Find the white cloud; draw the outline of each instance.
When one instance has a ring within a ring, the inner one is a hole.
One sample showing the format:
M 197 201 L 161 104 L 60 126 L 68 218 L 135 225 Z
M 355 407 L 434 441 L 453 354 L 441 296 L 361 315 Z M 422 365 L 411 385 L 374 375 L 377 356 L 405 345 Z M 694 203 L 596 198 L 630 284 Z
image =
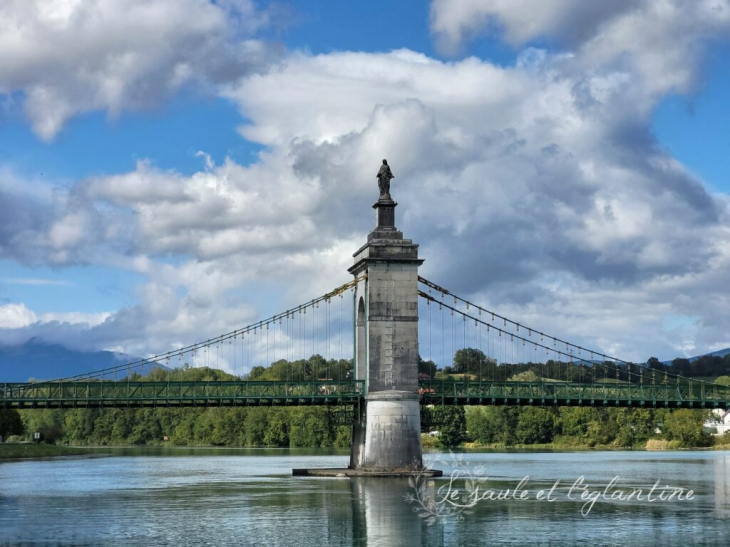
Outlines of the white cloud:
M 19 177 L 6 167 L 0 170 L 0 218 L 4 219 L 0 225 L 0 257 L 12 258 L 30 264 L 64 265 L 89 262 L 91 248 L 99 251 L 99 246 L 107 243 L 106 223 L 109 219 L 93 206 L 90 200 L 74 187 L 70 189 L 63 185 L 30 180 L 19 183 Z
M 41 314 L 39 320 L 43 323 L 63 323 L 75 325 L 82 325 L 86 327 L 93 327 L 103 323 L 113 315 L 109 312 L 90 313 L 74 312 L 65 312 L 61 313 L 51 312 Z
M 452 52 L 463 46 L 464 42 L 474 38 L 484 32 L 501 34 L 507 42 L 517 46 L 542 36 L 557 37 L 570 43 L 578 42 L 596 33 L 603 24 L 643 3 L 635 0 L 616 0 L 612 2 L 586 2 L 576 0 L 432 0 L 431 5 L 431 29 L 441 47 Z
M 74 284 L 68 281 L 37 278 L 3 278 L 2 282 L 10 284 L 37 286 L 69 286 Z
M 16 330 L 28 327 L 41 328 L 49 324 L 56 325 L 62 324 L 67 325 L 77 325 L 87 328 L 99 325 L 105 321 L 111 314 L 107 312 L 97 313 L 83 313 L 79 312 L 61 313 L 48 312 L 39 315 L 22 303 L 15 304 L 11 303 L 0 306 L 0 329 Z M 3 339 L 13 339 L 18 333 L 6 332 L 1 334 Z M 24 341 L 29 338 L 25 337 Z
M 701 51 L 695 45 L 719 34 L 724 20 L 723 2 L 619 2 L 611 7 L 580 7 L 575 1 L 553 2 L 551 11 L 527 2 L 433 2 L 433 27 L 457 45 L 484 26 L 465 22 L 498 19 L 508 40 L 517 45 L 542 36 L 563 38 L 563 53 L 526 48 L 513 67 L 500 67 L 475 58 L 446 63 L 409 50 L 378 53 L 291 54 L 267 73 L 218 81 L 220 94 L 236 102 L 248 121 L 241 134 L 268 147 L 252 165 L 242 166 L 229 159 L 218 165 L 206 157 L 206 169 L 190 176 L 155 168 L 153 160 L 140 162 L 132 172 L 94 178 L 48 195 L 28 196 L 9 183 L 4 186 L 10 228 L 0 228 L 4 256 L 60 264 L 88 261 L 119 265 L 147 276 L 138 295 L 139 305 L 120 310 L 85 330 L 43 329 L 34 333 L 143 354 L 210 337 L 323 293 L 347 279 L 346 269 L 372 224 L 371 202 L 376 198 L 375 174 L 383 156 L 389 159 L 395 175 L 392 193 L 399 200 L 398 227 L 421 244 L 425 277 L 538 328 L 629 359 L 666 358 L 716 347 L 729 330 L 725 276 L 730 266 L 730 207 L 726 195 L 714 195 L 656 143 L 650 132 L 650 114 L 658 99 L 668 92 L 689 89 L 696 75 L 690 67 Z M 666 317 L 691 317 L 688 322 L 666 322 Z M 578 35 L 565 30 L 576 24 L 586 31 Z
M 615 0 L 611 2 L 586 2 L 579 0 L 433 0 L 431 4 L 431 29 L 437 41 L 445 51 L 454 53 L 479 34 L 486 33 L 502 36 L 516 48 L 537 39 L 546 39 L 571 51 L 570 60 L 585 74 L 607 68 L 615 72 L 628 71 L 641 80 L 633 82 L 642 95 L 655 99 L 658 95 L 670 92 L 686 92 L 693 86 L 702 52 L 712 40 L 726 38 L 730 29 L 730 2 L 726 0 Z
M 0 306 L 0 328 L 7 329 L 16 329 L 25 327 L 35 322 L 37 318 L 34 312 L 21 303 L 22 304 L 8 304 Z
M 212 2 L 193 0 L 77 0 L 60 2 L 56 0 L 7 0 L 0 7 L 0 93 L 23 93 L 26 112 L 36 132 L 46 140 L 53 139 L 68 119 L 81 112 L 104 110 L 114 117 L 126 109 L 148 108 L 160 102 L 185 85 L 193 85 L 208 89 L 264 68 L 278 55 L 277 47 L 253 39 L 255 32 L 269 23 L 267 13 L 258 11 L 251 0 Z

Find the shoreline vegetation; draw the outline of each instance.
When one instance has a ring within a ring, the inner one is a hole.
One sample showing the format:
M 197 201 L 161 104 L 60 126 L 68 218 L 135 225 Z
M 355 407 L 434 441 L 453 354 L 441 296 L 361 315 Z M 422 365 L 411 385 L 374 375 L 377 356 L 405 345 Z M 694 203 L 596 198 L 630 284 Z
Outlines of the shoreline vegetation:
M 76 457 L 101 457 L 113 455 L 115 450 L 132 449 L 145 451 L 146 447 L 151 452 L 161 448 L 173 451 L 177 450 L 204 449 L 210 450 L 265 449 L 278 448 L 269 446 L 220 446 L 212 445 L 178 446 L 162 443 L 142 445 L 133 445 L 129 444 L 74 446 L 60 445 L 7 442 L 0 444 L 0 462 L 4 460 L 45 459 Z M 670 441 L 652 439 L 643 446 L 628 447 L 607 445 L 591 446 L 584 444 L 564 444 L 560 443 L 522 444 L 507 446 L 500 443 L 483 444 L 478 442 L 464 442 L 452 448 L 468 451 L 511 451 L 515 450 L 543 452 L 562 451 L 624 451 L 628 450 L 641 451 L 663 451 L 730 450 L 730 444 L 698 447 L 681 447 Z M 446 450 L 433 438 L 424 433 L 422 437 L 424 453 Z M 277 447 L 283 449 L 288 447 Z
M 38 459 L 77 456 L 88 455 L 92 453 L 90 448 L 82 447 L 72 447 L 60 445 L 52 445 L 43 443 L 39 444 L 25 443 L 0 443 L 0 460 L 33 459 Z
M 643 445 L 631 446 L 624 446 L 602 445 L 590 446 L 586 444 L 562 444 L 558 443 L 526 444 L 506 446 L 499 443 L 483 444 L 476 442 L 464 442 L 459 447 L 466 450 L 520 450 L 551 451 L 661 451 L 687 451 L 730 450 L 730 444 L 725 444 L 709 446 L 696 446 L 684 447 L 675 441 L 669 441 L 658 439 L 651 439 Z
M 120 446 L 268 448 L 350 448 L 352 427 L 342 424 L 333 411 L 325 407 L 241 407 L 181 408 L 170 407 L 142 408 L 0 410 L 0 436 L 11 442 L 0 446 L 0 458 L 76 454 L 88 447 Z M 711 436 L 704 426 L 711 415 L 709 410 L 680 409 L 563 407 L 434 406 L 427 411 L 430 433 L 422 437 L 424 448 L 575 450 L 667 450 L 709 448 L 730 450 L 730 433 L 722 437 Z M 467 375 L 473 379 L 504 378 L 517 381 L 546 381 L 568 371 L 577 379 L 597 372 L 598 364 L 590 368 L 560 362 L 505 364 L 496 365 L 480 351 L 467 348 L 456 352 L 454 366 L 440 369 L 431 361 L 419 361 L 419 373 L 449 382 Z M 341 380 L 351 377 L 351 360 L 326 360 L 319 354 L 308 359 L 295 361 L 278 360 L 267 367 L 253 367 L 245 380 L 310 381 Z M 220 370 L 185 366 L 171 370 L 155 369 L 143 376 L 135 373 L 129 377 L 135 381 L 190 381 L 213 382 L 241 379 Z M 730 369 L 729 355 L 723 358 L 701 359 L 694 363 L 675 360 L 669 368 L 649 360 L 650 370 L 700 374 L 723 373 Z M 56 445 L 60 448 L 30 448 L 31 444 L 12 444 L 33 441 L 37 432 L 44 446 Z M 704 377 L 708 381 L 730 385 L 730 376 Z M 614 381 L 632 382 L 631 374 L 624 379 L 620 374 Z

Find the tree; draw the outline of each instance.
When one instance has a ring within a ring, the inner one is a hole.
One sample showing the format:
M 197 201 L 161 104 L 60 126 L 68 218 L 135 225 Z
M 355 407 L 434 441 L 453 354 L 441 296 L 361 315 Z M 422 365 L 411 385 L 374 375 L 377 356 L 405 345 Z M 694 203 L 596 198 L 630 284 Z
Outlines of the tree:
M 94 432 L 94 423 L 98 416 L 99 411 L 94 409 L 73 409 L 66 411 L 64 418 L 64 437 L 73 442 L 87 442 Z
M 473 348 L 463 348 L 456 351 L 453 361 L 453 372 L 459 374 L 469 374 L 474 375 L 483 379 L 493 378 L 496 370 L 496 365 L 494 361 L 486 356 L 481 350 Z
M 730 376 L 726 375 L 722 375 L 724 376 L 719 376 L 715 381 L 714 383 L 716 384 L 730 386 Z
M 441 413 L 442 424 L 439 428 L 439 441 L 442 447 L 450 447 L 455 446 L 462 442 L 466 436 L 466 424 L 465 411 L 463 407 L 449 406 L 447 407 L 441 407 L 437 410 Z
M 692 372 L 692 364 L 688 359 L 684 358 L 676 358 L 672 361 L 671 365 L 668 370 L 674 374 L 683 375 L 690 375 Z
M 527 371 L 523 372 L 513 375 L 508 381 L 523 382 L 532 382 L 532 383 L 540 381 L 540 377 L 532 370 Z
M 289 427 L 289 442 L 291 447 L 318 447 L 331 446 L 333 443 L 334 432 L 327 417 L 327 410 L 323 408 L 301 408 L 296 408 L 288 409 Z
M 134 414 L 134 418 L 135 424 L 128 441 L 134 444 L 145 444 L 150 441 L 158 441 L 162 440 L 162 429 L 160 425 L 159 414 L 158 410 L 154 409 L 137 409 Z
M 703 411 L 687 409 L 679 409 L 668 413 L 664 420 L 664 433 L 668 440 L 678 440 L 683 447 L 694 447 L 709 445 L 710 436 L 704 432 L 703 425 L 705 418 Z
M 436 364 L 432 360 L 426 361 L 423 360 L 419 354 L 418 367 L 418 372 L 421 373 L 428 374 L 432 378 L 434 378 L 436 374 L 437 368 Z
M 563 407 L 559 409 L 558 421 L 562 434 L 568 436 L 581 438 L 585 438 L 589 425 L 595 416 L 595 412 L 592 408 L 582 407 Z
M 649 439 L 654 432 L 654 420 L 653 413 L 647 409 L 627 409 L 623 408 L 618 410 L 616 417 L 616 422 L 618 426 L 618 434 L 615 441 L 621 446 L 632 446 L 638 443 L 642 443 Z
M 172 434 L 174 444 L 179 445 L 185 445 L 193 443 L 195 438 L 195 425 L 199 416 L 204 410 L 196 408 L 192 408 L 190 409 L 180 409 L 181 412 L 178 416 L 177 421 Z
M 587 427 L 585 438 L 589 446 L 602 445 L 607 445 L 614 441 L 618 433 L 618 426 L 616 420 L 616 409 L 597 408 L 592 410 L 593 416 Z
M 63 436 L 64 432 L 64 414 L 62 410 L 48 409 L 41 410 L 31 410 L 22 412 L 21 417 L 23 419 L 25 432 L 32 434 L 39 431 L 44 442 L 53 444 Z
M 647 365 L 650 369 L 654 369 L 661 370 L 664 368 L 661 362 L 655 357 L 650 357 L 647 361 Z
M 488 407 L 468 407 L 466 413 L 466 423 L 469 436 L 475 441 L 484 444 L 502 443 L 506 445 L 513 444 L 512 436 L 514 429 L 514 413 L 513 408 L 490 406 Z
M 11 435 L 19 435 L 23 434 L 24 429 L 21 417 L 17 410 L 13 409 L 0 409 L 0 436 L 4 439 Z
M 246 444 L 250 446 L 260 446 L 264 445 L 264 436 L 265 438 L 268 423 L 267 416 L 267 411 L 270 409 L 262 408 L 252 408 L 247 410 L 245 422 Z
M 94 423 L 94 432 L 93 436 L 95 441 L 101 445 L 105 445 L 111 442 L 112 438 L 112 431 L 116 422 L 116 418 L 120 411 L 117 409 L 101 409 Z
M 526 444 L 550 443 L 553 437 L 555 422 L 553 413 L 548 409 L 532 407 L 521 408 L 519 415 L 515 435 L 518 442 Z
M 268 446 L 275 446 L 284 447 L 289 445 L 289 425 L 282 410 L 278 409 L 272 409 L 269 415 L 268 423 L 264 437 L 263 443 Z

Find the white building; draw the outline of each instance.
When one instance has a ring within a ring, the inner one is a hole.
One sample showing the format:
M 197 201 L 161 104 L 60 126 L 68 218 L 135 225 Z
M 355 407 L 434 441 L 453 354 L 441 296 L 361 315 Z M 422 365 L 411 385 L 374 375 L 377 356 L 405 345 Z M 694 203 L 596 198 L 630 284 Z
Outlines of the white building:
M 711 418 L 703 424 L 705 428 L 717 431 L 713 435 L 721 436 L 722 435 L 730 430 L 730 410 L 717 409 L 713 409 Z

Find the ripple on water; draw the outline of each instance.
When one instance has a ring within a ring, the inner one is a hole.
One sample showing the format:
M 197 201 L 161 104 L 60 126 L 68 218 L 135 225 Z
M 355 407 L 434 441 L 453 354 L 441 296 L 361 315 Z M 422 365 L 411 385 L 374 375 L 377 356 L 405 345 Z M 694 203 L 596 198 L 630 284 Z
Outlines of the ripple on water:
M 531 496 L 560 480 L 561 488 L 581 476 L 594 488 L 604 487 L 616 474 L 620 476 L 619 488 L 650 487 L 656 480 L 697 491 L 692 503 L 597 502 L 587 516 L 580 514 L 583 502 L 560 496 L 554 503 L 535 500 L 479 502 L 461 522 L 448 521 L 428 527 L 403 497 L 411 491 L 406 480 L 297 478 L 291 476 L 291 468 L 346 466 L 347 455 L 256 452 L 215 454 L 208 451 L 192 451 L 183 456 L 173 451 L 157 455 L 134 454 L 92 459 L 11 462 L 0 464 L 0 544 L 91 545 L 291 545 L 308 546 L 339 545 L 475 545 L 488 543 L 506 545 L 727 545 L 730 511 L 730 457 L 719 453 L 576 452 L 568 453 L 470 453 L 463 455 L 471 470 L 481 465 L 490 477 L 483 488 L 514 488 L 519 480 L 528 474 Z M 453 470 L 444 454 L 446 475 Z M 434 489 L 447 483 L 444 479 L 434 482 Z M 463 491 L 464 482 L 455 485 Z

